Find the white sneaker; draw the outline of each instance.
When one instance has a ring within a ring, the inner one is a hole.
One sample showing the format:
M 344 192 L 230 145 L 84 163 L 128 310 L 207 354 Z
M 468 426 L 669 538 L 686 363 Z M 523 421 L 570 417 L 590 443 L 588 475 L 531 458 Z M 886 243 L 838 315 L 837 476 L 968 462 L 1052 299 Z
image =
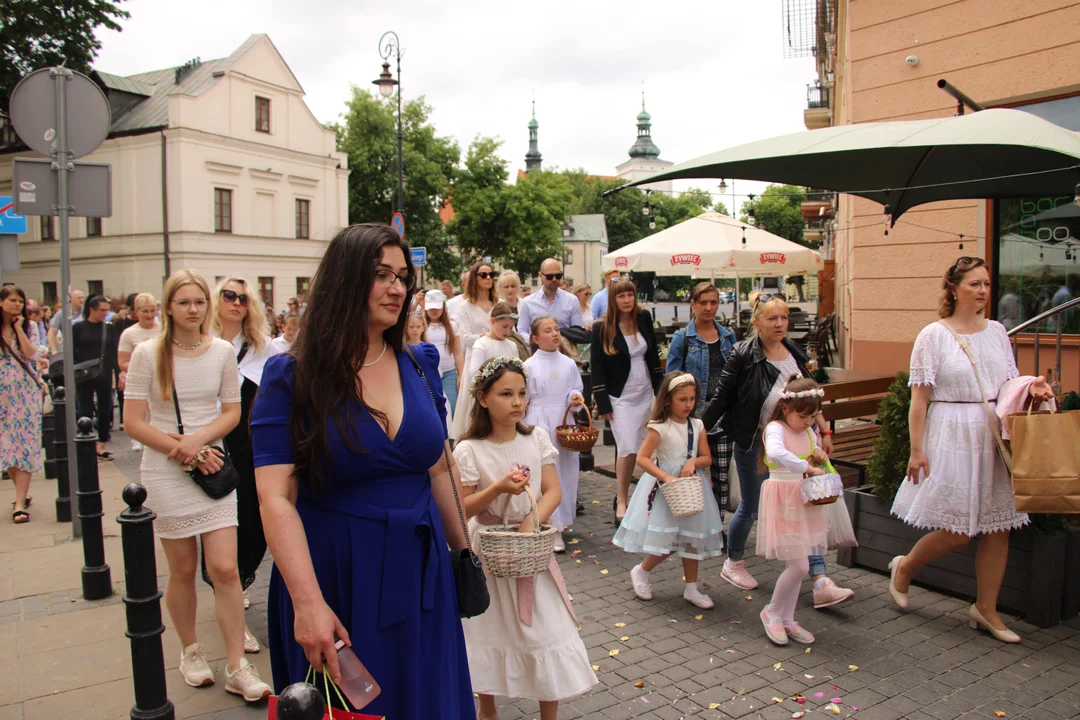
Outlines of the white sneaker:
M 143 450 L 143 445 L 139 441 L 133 440 L 131 442 L 131 450 L 137 452 Z
M 642 568 L 640 564 L 631 569 L 630 573 L 635 596 L 642 600 L 651 600 L 653 596 L 649 579 L 649 573 Z
M 554 545 L 553 549 L 555 553 L 564 553 L 566 548 L 564 539 L 561 531 L 557 531 L 555 536 Z
M 204 656 L 204 649 L 201 643 L 194 643 L 183 650 L 179 667 L 186 683 L 193 687 L 201 687 L 214 684 L 215 680 L 214 674 Z
M 243 697 L 246 702 L 253 703 L 269 697 L 273 692 L 269 685 L 261 680 L 256 667 L 248 662 L 246 658 L 241 660 L 241 667 L 237 670 L 232 672 L 226 664 L 226 691 Z
M 710 597 L 699 590 L 695 582 L 692 587 L 689 583 L 685 588 L 683 598 L 687 601 L 699 608 L 704 609 L 713 609 L 714 603 Z

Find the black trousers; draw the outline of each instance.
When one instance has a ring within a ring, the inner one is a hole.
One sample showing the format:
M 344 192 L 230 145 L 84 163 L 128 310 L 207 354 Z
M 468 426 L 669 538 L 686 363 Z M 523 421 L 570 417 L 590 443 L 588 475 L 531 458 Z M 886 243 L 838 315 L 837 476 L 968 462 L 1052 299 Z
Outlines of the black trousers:
M 253 454 L 250 433 L 250 412 L 259 387 L 245 377 L 241 389 L 241 421 L 224 439 L 233 464 L 241 480 L 236 490 L 238 515 L 237 541 L 238 545 L 238 569 L 242 586 L 245 590 L 254 582 L 256 572 L 264 557 L 267 547 L 259 507 L 254 475 Z M 213 586 L 206 568 L 205 557 L 203 553 L 202 564 L 202 577 L 207 584 Z
M 118 367 L 113 369 L 116 391 L 116 395 L 119 412 L 119 417 L 120 425 L 123 425 L 124 419 L 124 393 L 121 389 L 120 391 L 119 378 L 120 371 Z
M 112 371 L 105 370 L 97 379 L 77 384 L 76 403 L 77 419 L 83 417 L 94 418 L 99 442 L 104 443 L 109 441 L 112 421 Z

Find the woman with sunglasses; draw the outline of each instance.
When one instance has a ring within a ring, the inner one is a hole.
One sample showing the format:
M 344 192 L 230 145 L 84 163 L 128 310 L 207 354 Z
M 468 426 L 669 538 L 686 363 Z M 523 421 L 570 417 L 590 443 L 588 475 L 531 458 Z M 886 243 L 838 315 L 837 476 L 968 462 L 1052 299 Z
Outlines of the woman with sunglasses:
M 245 609 L 251 605 L 246 591 L 254 581 L 256 572 L 265 555 L 266 543 L 256 490 L 249 421 L 252 406 L 262 380 L 263 369 L 267 360 L 280 352 L 280 348 L 270 341 L 264 304 L 246 280 L 239 277 L 226 277 L 217 287 L 211 325 L 212 334 L 232 344 L 237 359 L 241 397 L 241 421 L 225 438 L 226 447 L 241 480 L 237 490 L 238 530 L 237 545 L 239 574 L 245 593 Z M 259 642 L 249 628 L 245 626 L 245 652 L 256 653 L 260 651 Z M 212 585 L 204 563 L 203 576 L 207 583 Z
M 472 720 L 476 717 L 463 632 L 448 549 L 464 549 L 466 541 L 451 485 L 457 476 L 456 462 L 446 450 L 445 401 L 439 378 L 439 351 L 427 342 L 411 347 L 421 376 L 403 340 L 415 275 L 407 244 L 386 224 L 345 227 L 330 241 L 312 282 L 302 329 L 290 353 L 270 359 L 251 420 L 256 456 L 258 484 L 274 564 L 268 608 L 271 661 L 276 689 L 304 680 L 310 665 L 340 681 L 336 639 L 347 643 L 381 687 L 381 693 L 363 712 L 396 720 Z
M 463 352 L 467 352 L 478 340 L 488 332 L 490 325 L 491 310 L 498 300 L 495 289 L 495 274 L 491 265 L 484 263 L 475 263 L 470 267 L 464 287 L 463 300 L 450 309 L 451 319 L 457 322 L 461 332 Z
M 741 497 L 728 529 L 728 556 L 721 573 L 723 579 L 743 590 L 756 588 L 758 583 L 745 567 L 743 559 L 747 539 L 757 516 L 761 485 L 769 474 L 759 464 L 763 425 L 771 415 L 788 380 L 792 375 L 811 376 L 806 366 L 807 357 L 801 347 L 787 337 L 789 309 L 782 295 L 759 295 L 753 302 L 751 336 L 737 344 L 727 359 L 710 402 L 703 415 L 704 426 L 711 431 L 719 421 L 721 431 L 734 439 L 733 457 L 738 472 Z M 853 590 L 838 587 L 827 575 L 824 556 L 810 556 L 810 577 L 814 582 L 814 606 L 820 608 L 835 605 L 853 596 Z M 815 422 L 822 439 L 820 445 L 829 455 L 832 451 L 832 433 L 822 415 L 818 414 Z
M 581 309 L 583 326 L 587 330 L 591 330 L 595 320 L 590 304 L 591 288 L 588 284 L 582 284 L 575 286 L 570 293 L 577 297 Z
M 609 424 L 616 441 L 617 457 L 616 461 L 617 493 L 614 504 L 616 526 L 625 514 L 629 498 L 629 488 L 637 458 L 637 453 L 645 439 L 647 422 L 654 397 L 660 385 L 663 376 L 651 314 L 638 305 L 635 284 L 628 280 L 616 280 L 610 284 L 610 301 L 605 317 L 592 327 L 592 368 L 593 392 L 598 411 Z

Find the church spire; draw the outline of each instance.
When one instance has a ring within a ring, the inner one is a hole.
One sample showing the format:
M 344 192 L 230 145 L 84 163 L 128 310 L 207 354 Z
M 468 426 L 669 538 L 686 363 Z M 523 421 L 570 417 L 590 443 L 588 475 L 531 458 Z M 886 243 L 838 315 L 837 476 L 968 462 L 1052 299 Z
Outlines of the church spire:
M 526 172 L 530 172 L 541 169 L 542 156 L 538 148 L 538 124 L 535 114 L 535 101 L 532 102 L 532 117 L 528 124 L 529 132 L 529 149 L 525 156 L 526 160 Z
M 651 117 L 645 108 L 645 99 L 644 92 L 642 92 L 642 110 L 637 116 L 637 137 L 635 142 L 629 151 L 630 158 L 657 158 L 660 154 L 660 150 L 654 143 L 651 137 Z

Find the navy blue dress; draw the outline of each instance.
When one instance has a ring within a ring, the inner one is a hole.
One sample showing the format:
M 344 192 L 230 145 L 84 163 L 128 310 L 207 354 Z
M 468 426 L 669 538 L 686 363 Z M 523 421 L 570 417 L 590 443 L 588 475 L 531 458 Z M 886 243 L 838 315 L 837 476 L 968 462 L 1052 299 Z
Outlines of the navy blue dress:
M 328 488 L 317 493 L 300 477 L 296 507 L 305 529 L 314 569 L 323 597 L 350 634 L 353 650 L 381 686 L 383 693 L 362 712 L 397 720 L 473 720 L 475 714 L 466 651 L 443 524 L 431 492 L 429 469 L 440 460 L 445 434 L 445 414 L 434 406 L 425 384 L 405 353 L 396 354 L 405 398 L 402 423 L 393 442 L 367 411 L 357 407 L 350 415 L 356 420 L 346 431 L 369 452 L 356 454 L 344 444 L 333 422 L 329 422 Z M 294 463 L 290 423 L 296 358 L 284 353 L 267 360 L 251 423 L 255 467 Z M 303 681 L 310 665 L 295 638 L 293 605 L 285 583 L 275 566 L 269 586 L 268 626 L 274 685 L 278 692 L 291 683 Z M 440 409 L 444 407 L 438 368 L 439 352 L 432 344 L 415 345 L 415 353 L 432 385 Z

